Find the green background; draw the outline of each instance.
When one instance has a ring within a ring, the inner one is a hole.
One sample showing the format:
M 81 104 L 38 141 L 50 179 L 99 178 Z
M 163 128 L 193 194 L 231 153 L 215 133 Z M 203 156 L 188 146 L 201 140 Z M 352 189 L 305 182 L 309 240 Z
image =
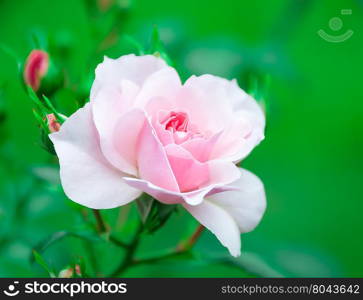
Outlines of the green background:
M 363 149 L 363 91 L 362 87 L 363 51 L 363 1 L 304 1 L 286 0 L 264 1 L 222 1 L 202 0 L 164 1 L 163 0 L 119 1 L 127 10 L 117 26 L 118 34 L 127 34 L 147 46 L 153 26 L 157 25 L 166 49 L 184 78 L 192 74 L 209 73 L 237 80 L 244 86 L 246 74 L 270 74 L 271 82 L 265 99 L 268 108 L 266 138 L 243 163 L 244 167 L 258 175 L 265 184 L 268 206 L 265 216 L 255 231 L 242 235 L 242 259 L 227 264 L 228 253 L 209 232 L 205 232 L 195 248 L 195 259 L 168 261 L 157 264 L 132 268 L 124 276 L 223 277 L 252 276 L 244 270 L 248 264 L 262 268 L 266 274 L 300 277 L 363 277 L 363 195 L 362 191 Z M 66 199 L 59 184 L 56 159 L 40 148 L 39 130 L 32 114 L 32 105 L 22 86 L 15 62 L 10 56 L 0 51 L 0 139 L 0 276 L 47 276 L 44 270 L 30 261 L 31 249 L 49 235 L 63 230 L 80 231 L 87 229 L 87 224 L 80 215 L 93 222 L 91 213 L 74 205 Z M 23 60 L 33 47 L 30 36 L 33 31 L 51 36 L 62 51 L 61 68 L 67 70 L 70 84 L 53 97 L 67 115 L 75 109 L 75 93 L 85 76 L 92 79 L 95 66 L 105 54 L 116 57 L 134 50 L 123 38 L 107 50 L 93 51 L 97 38 L 97 26 L 107 26 L 108 16 L 97 15 L 98 24 L 93 18 L 85 1 L 0 0 L 0 43 L 10 48 Z M 122 258 L 122 251 L 105 242 L 96 242 L 90 247 L 83 241 L 73 238 L 65 238 L 47 249 L 43 255 L 48 264 L 58 271 L 79 258 L 83 258 L 90 273 L 105 277 Z M 180 210 L 156 233 L 143 239 L 138 256 L 152 255 L 176 244 L 191 233 L 197 224 L 188 214 Z M 127 239 L 133 228 L 136 208 L 121 208 L 103 212 L 106 219 L 120 237 Z M 333 35 L 341 34 L 350 28 L 355 32 L 351 38 L 341 43 L 329 43 L 317 35 L 319 28 Z M 340 16 L 345 24 L 337 33 L 331 30 L 328 23 L 331 18 Z M 340 9 L 352 9 L 353 15 L 341 16 Z M 123 225 L 126 213 L 130 219 Z

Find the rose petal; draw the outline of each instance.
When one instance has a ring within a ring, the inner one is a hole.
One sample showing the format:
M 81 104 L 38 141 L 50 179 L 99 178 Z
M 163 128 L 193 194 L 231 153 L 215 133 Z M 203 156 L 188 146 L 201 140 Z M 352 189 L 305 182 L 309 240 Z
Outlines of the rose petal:
M 151 121 L 156 133 L 159 139 L 163 146 L 165 146 L 169 144 L 174 143 L 173 133 L 170 131 L 165 129 L 165 125 L 164 125 L 160 123 L 160 119 L 162 119 L 170 112 L 162 110 L 159 110 L 159 112 L 153 116 Z M 154 102 L 156 101 L 152 101 L 150 102 Z
M 123 117 L 132 107 L 135 98 L 139 90 L 139 89 L 132 81 L 120 81 L 118 86 L 107 86 L 100 89 L 95 97 L 91 101 L 94 122 L 100 137 L 100 143 L 102 151 L 107 159 L 113 166 L 126 173 L 133 175 L 137 175 L 137 169 L 132 160 L 130 161 L 128 157 L 123 157 L 121 152 L 119 154 L 115 148 L 114 137 L 114 133 L 119 122 Z M 140 115 L 135 122 L 137 129 L 139 122 Z M 132 132 L 137 136 L 139 134 L 136 130 Z M 124 122 L 129 122 L 130 117 L 126 117 L 128 120 Z
M 173 192 L 179 192 L 179 188 L 164 149 L 149 121 L 146 121 L 141 132 L 138 145 L 136 152 L 137 154 L 137 158 L 139 177 L 154 184 L 155 185 Z
M 143 191 L 144 192 L 150 195 L 161 202 L 167 204 L 173 204 L 182 203 L 183 199 L 181 193 L 173 192 L 155 185 L 155 184 L 152 183 L 145 180 L 134 178 L 128 177 L 124 177 L 124 179 L 130 186 Z
M 211 159 L 211 153 L 219 139 L 222 132 L 220 132 L 207 139 L 203 138 L 194 138 L 187 141 L 179 145 L 182 147 L 186 150 L 193 155 L 194 158 L 201 162 L 205 162 L 210 159 Z
M 165 104 L 164 103 L 165 99 L 172 101 L 175 97 L 175 95 L 182 85 L 178 74 L 174 68 L 170 67 L 166 67 L 151 75 L 145 80 L 134 104 L 138 107 L 144 107 L 148 104 L 150 100 L 155 99 L 159 100 L 153 105 L 153 109 L 158 108 L 163 109 Z M 153 112 L 149 109 L 148 114 L 153 117 Z M 160 102 L 160 107 L 157 106 L 158 102 Z
M 125 55 L 117 59 L 112 59 L 105 56 L 103 62 L 98 65 L 95 72 L 96 74 L 95 80 L 92 86 L 91 93 L 91 100 L 95 97 L 99 90 L 105 86 L 118 86 L 121 80 L 128 80 L 139 86 L 141 86 L 150 75 L 164 68 L 168 67 L 164 60 L 153 55 L 136 56 L 133 54 Z
M 215 133 L 223 129 L 229 122 L 233 116 L 234 109 L 229 101 L 228 97 L 230 97 L 225 85 L 220 83 L 229 82 L 226 80 L 217 76 L 207 75 L 201 76 L 192 76 L 185 82 L 183 90 L 177 99 L 179 105 L 185 108 L 191 115 L 192 122 L 197 125 L 198 128 L 203 131 L 211 131 Z
M 210 102 L 208 109 L 212 110 L 213 114 L 207 117 L 206 121 L 204 116 L 201 121 L 207 124 L 212 120 L 217 124 L 219 124 L 218 128 L 223 128 L 225 132 L 212 151 L 212 158 L 222 158 L 237 161 L 245 157 L 264 137 L 265 117 L 262 110 L 255 100 L 240 88 L 235 80 L 231 81 L 212 75 L 203 75 L 198 77 L 194 76 L 188 79 L 185 85 L 199 90 L 201 95 L 208 98 Z M 206 105 L 201 105 L 205 110 Z
M 123 126 L 119 124 L 124 114 L 136 107 L 142 107 L 147 101 L 157 97 L 168 97 L 181 85 L 180 80 L 175 70 L 167 66 L 163 60 L 152 55 L 141 56 L 127 55 L 115 60 L 105 57 L 104 62 L 99 65 L 96 70 L 96 78 L 92 87 L 91 94 L 91 102 L 93 107 L 94 121 L 100 136 L 100 142 L 102 151 L 111 164 L 122 171 L 134 176 L 138 175 L 134 157 L 129 156 L 133 147 L 133 143 L 124 152 L 119 146 L 116 152 L 113 136 L 116 126 Z M 134 128 L 133 141 L 137 136 L 140 122 L 136 121 L 135 127 L 130 124 L 130 128 Z M 126 151 L 126 158 L 124 155 Z
M 217 184 L 227 184 L 237 179 L 240 175 L 237 169 L 233 163 L 221 161 L 209 161 L 205 163 L 202 163 L 198 161 L 187 151 L 181 146 L 174 144 L 168 144 L 165 148 L 172 170 L 177 181 L 181 192 L 187 192 L 192 191 Z
M 237 223 L 242 233 L 252 231 L 260 221 L 266 208 L 266 197 L 262 181 L 254 174 L 244 169 L 240 169 L 241 173 L 241 177 L 236 181 L 231 184 L 232 186 L 239 187 L 239 190 L 230 191 L 212 195 L 207 200 L 225 208 L 233 217 Z
M 147 121 L 144 112 L 138 109 L 133 109 L 120 117 L 114 128 L 112 138 L 110 141 L 106 140 L 102 145 L 103 154 L 107 155 L 107 159 L 111 161 L 115 165 L 127 164 L 133 167 L 133 172 L 128 172 L 135 175 L 139 172 L 136 170 L 137 162 L 137 151 L 138 143 L 142 130 L 144 126 Z
M 224 161 L 210 161 L 204 164 L 196 162 L 192 156 L 188 152 L 177 145 L 169 145 L 165 148 L 169 148 L 168 153 L 182 159 L 193 161 L 186 164 L 192 164 L 197 169 L 201 166 L 203 172 L 207 170 L 208 174 L 202 174 L 203 179 L 207 175 L 207 181 L 197 189 L 189 192 L 179 192 L 179 185 L 178 187 L 178 191 L 172 191 L 171 189 L 162 187 L 164 173 L 158 170 L 158 165 L 154 169 L 152 166 L 157 164 L 155 160 L 145 164 L 153 171 L 154 181 L 161 180 L 159 184 L 147 179 L 143 176 L 139 176 L 143 179 L 140 179 L 125 177 L 124 180 L 133 187 L 141 190 L 151 195 L 156 199 L 164 203 L 170 204 L 177 203 L 183 203 L 185 202 L 191 205 L 197 205 L 201 203 L 206 195 L 212 195 L 224 191 L 237 189 L 236 187 L 227 185 L 239 178 L 240 174 L 239 170 L 233 163 Z M 181 187 L 185 185 L 191 184 L 187 176 L 193 177 L 193 172 L 186 172 L 189 170 L 185 170 L 185 173 L 179 174 L 175 174 L 180 181 Z M 175 147 L 179 147 L 181 149 L 175 149 Z M 199 177 L 194 180 L 199 181 Z
M 161 202 L 167 204 L 187 203 L 191 205 L 195 205 L 200 204 L 203 200 L 205 196 L 226 191 L 237 189 L 233 186 L 219 185 L 212 185 L 205 188 L 201 189 L 191 192 L 186 193 L 174 192 L 164 189 L 153 184 L 145 180 L 135 178 L 127 177 L 122 178 L 131 186 L 137 189 L 141 190 L 150 195 Z
M 175 144 L 170 144 L 165 147 L 166 153 L 172 170 L 175 177 L 177 181 L 179 188 L 181 192 L 187 192 L 195 190 L 206 184 L 209 180 L 209 169 L 208 164 L 199 162 L 187 151 L 180 146 Z
M 86 104 L 85 107 L 80 109 L 71 116 L 64 122 L 59 131 L 51 134 L 49 136 L 53 143 L 60 162 L 60 173 L 63 189 L 67 196 L 72 200 L 80 204 L 91 208 L 100 209 L 112 208 L 126 204 L 138 197 L 141 193 L 124 182 L 122 178 L 125 174 L 113 168 L 104 158 L 100 149 L 98 135 L 97 131 L 93 124 L 90 104 Z
M 191 123 L 195 125 L 198 130 L 202 133 L 210 132 L 215 133 L 223 129 L 227 119 L 230 120 L 231 116 L 231 108 L 228 107 L 225 100 L 221 102 L 216 102 L 220 105 L 215 105 L 214 101 L 210 100 L 211 94 L 202 90 L 197 86 L 192 86 L 187 82 L 191 79 L 188 79 L 184 86 L 177 92 L 176 96 L 175 105 L 179 111 L 185 112 L 189 115 Z M 219 108 L 224 105 L 226 109 Z M 230 110 L 229 114 L 226 110 Z
M 240 255 L 240 233 L 247 232 L 253 230 L 260 221 L 264 213 L 266 206 L 266 199 L 263 185 L 259 178 L 247 170 L 241 169 L 241 177 L 229 186 L 239 187 L 239 191 L 228 191 L 208 196 L 200 205 L 194 206 L 184 204 L 184 206 L 200 223 L 214 233 L 223 245 L 229 249 L 231 255 L 236 256 Z
M 190 213 L 195 218 L 204 226 L 214 234 L 222 244 L 223 246 L 227 247 L 231 255 L 236 257 L 240 255 L 241 242 L 240 237 L 240 233 L 237 225 L 235 221 L 229 213 L 221 207 L 213 203 L 208 201 L 204 201 L 199 205 L 193 206 L 185 204 L 183 205 Z
M 170 98 L 160 97 L 154 97 L 147 103 L 146 104 L 144 109 L 147 114 L 151 117 L 153 121 L 159 121 L 159 115 L 161 111 L 163 113 L 162 114 L 166 115 L 171 112 L 169 111 L 177 110 L 176 104 L 174 103 L 174 99 Z
M 252 150 L 263 138 L 263 133 L 260 131 L 254 130 L 247 118 L 241 118 L 232 120 L 230 124 L 226 127 L 220 135 L 218 141 L 210 152 L 210 159 L 223 159 L 236 162 L 246 157 Z

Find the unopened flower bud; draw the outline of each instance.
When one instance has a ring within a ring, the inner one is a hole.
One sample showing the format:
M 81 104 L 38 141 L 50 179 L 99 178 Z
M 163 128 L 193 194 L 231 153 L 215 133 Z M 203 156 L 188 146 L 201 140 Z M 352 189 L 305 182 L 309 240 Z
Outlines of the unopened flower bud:
M 40 88 L 41 81 L 47 72 L 49 68 L 49 55 L 45 51 L 41 50 L 33 50 L 29 55 L 26 61 L 24 68 L 24 80 L 26 84 L 32 87 L 35 92 Z
M 49 114 L 46 116 L 47 120 L 48 127 L 51 133 L 58 132 L 61 126 L 61 125 L 57 120 L 54 114 Z
M 69 267 L 60 271 L 58 277 L 61 278 L 72 278 L 74 274 L 74 271 L 77 276 L 81 276 L 81 270 L 79 265 L 75 265 L 75 268 Z
M 23 75 L 24 83 L 32 88 L 38 95 L 41 94 L 51 95 L 55 91 L 62 86 L 64 81 L 64 77 L 62 73 L 55 63 L 51 56 L 45 51 L 36 49 L 31 51 L 25 62 L 24 67 Z
M 75 266 L 75 271 L 78 276 L 81 276 L 82 275 L 80 266 L 78 264 L 76 265 Z
M 72 269 L 74 268 L 66 268 L 68 269 L 64 269 L 60 271 L 58 277 L 61 278 L 72 278 L 74 270 Z

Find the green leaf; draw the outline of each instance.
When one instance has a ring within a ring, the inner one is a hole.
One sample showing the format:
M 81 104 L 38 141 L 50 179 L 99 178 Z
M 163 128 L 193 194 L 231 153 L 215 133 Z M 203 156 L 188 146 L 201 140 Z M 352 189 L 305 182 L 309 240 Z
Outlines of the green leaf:
M 57 168 L 52 165 L 40 164 L 42 165 L 35 165 L 31 167 L 31 172 L 38 178 L 44 181 L 49 182 L 53 184 L 60 184 L 59 168 Z
M 85 240 L 91 242 L 97 242 L 102 240 L 97 236 L 85 233 L 79 233 L 64 231 L 60 231 L 54 233 L 43 240 L 34 247 L 34 250 L 37 252 L 42 253 L 51 246 L 59 242 L 65 238 L 68 237 L 72 237 Z
M 35 105 L 36 109 L 38 109 L 44 117 L 51 112 L 46 106 L 38 97 L 35 92 L 32 88 L 31 86 L 26 86 L 27 91 L 30 98 L 33 102 Z
M 35 250 L 33 250 L 33 256 L 35 261 L 48 273 L 51 278 L 55 278 L 56 276 L 54 270 L 49 266 L 48 265 L 43 257 Z
M 242 269 L 253 275 L 260 277 L 285 277 L 284 275 L 274 269 L 264 261 L 256 254 L 247 252 L 243 252 L 240 257 L 234 258 L 229 256 L 219 260 L 223 263 L 237 267 Z
M 5 45 L 1 44 L 0 45 L 0 50 L 4 52 L 6 54 L 12 58 L 13 58 L 16 63 L 18 70 L 19 73 L 21 73 L 22 69 L 22 61 L 16 53 L 11 49 Z
M 130 36 L 125 34 L 124 36 L 123 34 L 123 39 L 134 48 L 137 50 L 137 54 L 140 55 L 144 55 L 145 53 L 145 49 L 143 47 L 137 40 Z
M 247 91 L 256 101 L 260 103 L 266 114 L 268 113 L 269 107 L 268 103 L 266 100 L 268 96 L 269 86 L 270 88 L 270 82 L 271 78 L 269 74 L 259 75 L 260 74 L 251 73 L 248 77 L 247 87 Z
M 48 134 L 50 133 L 50 131 L 47 124 L 44 117 L 43 119 L 35 109 L 33 109 L 33 114 L 36 120 L 41 127 L 47 135 Z
M 174 64 L 172 60 L 171 60 L 169 56 L 166 52 L 163 44 L 160 38 L 160 35 L 158 30 L 156 26 L 154 26 L 151 39 L 151 44 L 150 48 L 148 52 L 158 57 L 160 57 L 166 61 L 168 65 L 173 66 L 174 66 Z

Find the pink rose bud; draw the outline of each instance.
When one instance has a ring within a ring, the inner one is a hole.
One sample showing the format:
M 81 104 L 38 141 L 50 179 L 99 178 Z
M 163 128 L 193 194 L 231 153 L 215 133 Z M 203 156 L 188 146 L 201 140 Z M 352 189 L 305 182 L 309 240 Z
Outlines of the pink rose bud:
M 61 124 L 57 122 L 56 118 L 54 114 L 49 114 L 45 117 L 47 118 L 48 127 L 51 133 L 53 133 L 59 131 Z
M 66 268 L 68 269 L 61 270 L 59 273 L 58 277 L 61 278 L 72 278 L 74 270 L 72 269 L 74 268 Z
M 82 275 L 80 266 L 79 265 L 75 265 L 75 271 L 77 275 L 81 276 Z
M 49 55 L 45 51 L 41 50 L 33 50 L 29 55 L 26 61 L 24 68 L 24 80 L 26 84 L 32 87 L 35 92 L 39 89 L 41 81 L 47 72 L 49 67 Z
M 72 278 L 75 272 L 76 275 L 81 276 L 81 270 L 79 265 L 75 265 L 75 268 L 70 267 L 62 270 L 59 273 L 58 277 L 61 278 Z
M 113 3 L 113 1 L 111 0 L 98 0 L 97 2 L 99 9 L 103 12 L 107 11 Z

